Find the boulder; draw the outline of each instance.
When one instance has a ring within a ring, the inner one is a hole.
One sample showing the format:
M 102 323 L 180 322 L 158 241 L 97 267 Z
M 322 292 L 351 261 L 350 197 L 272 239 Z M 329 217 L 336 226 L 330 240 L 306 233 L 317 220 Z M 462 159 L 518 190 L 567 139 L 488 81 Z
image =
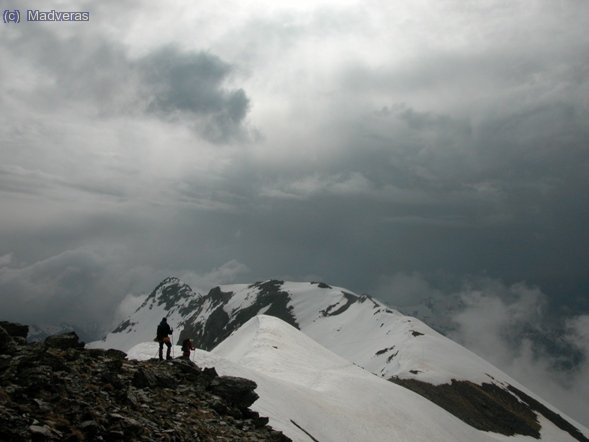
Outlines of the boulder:
M 6 354 L 11 355 L 15 353 L 17 349 L 15 343 L 13 339 L 10 335 L 4 328 L 0 326 L 0 354 Z
M 133 385 L 137 388 L 154 388 L 157 384 L 157 380 L 154 374 L 147 370 L 141 368 L 134 373 L 132 381 Z
M 242 408 L 247 408 L 256 401 L 259 397 L 254 391 L 257 385 L 254 381 L 242 378 L 230 376 L 221 376 L 212 380 L 208 388 L 212 393 L 224 399 L 232 405 Z
M 7 333 L 12 337 L 16 337 L 27 338 L 29 327 L 26 325 L 4 321 L 0 321 L 0 327 L 4 328 Z
M 76 349 L 83 348 L 85 344 L 79 341 L 79 337 L 74 331 L 65 333 L 51 336 L 46 338 L 44 342 L 46 347 L 53 348 L 63 349 L 63 350 L 72 348 Z

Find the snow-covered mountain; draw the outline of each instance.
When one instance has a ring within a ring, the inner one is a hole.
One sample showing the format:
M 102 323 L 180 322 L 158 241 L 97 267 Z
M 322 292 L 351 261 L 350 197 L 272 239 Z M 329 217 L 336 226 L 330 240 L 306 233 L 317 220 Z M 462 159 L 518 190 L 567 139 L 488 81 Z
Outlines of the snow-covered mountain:
M 198 347 L 206 350 L 227 347 L 226 339 L 254 317 L 261 314 L 277 317 L 298 329 L 306 336 L 344 359 L 386 380 L 414 391 L 453 414 L 475 429 L 508 435 L 516 434 L 537 437 L 543 434 L 542 424 L 546 419 L 562 430 L 562 434 L 580 441 L 589 441 L 587 430 L 563 415 L 505 374 L 473 353 L 436 332 L 417 319 L 406 316 L 365 295 L 361 296 L 347 290 L 322 283 L 302 283 L 267 281 L 250 285 L 232 285 L 217 287 L 204 296 L 195 293 L 185 284 L 175 278 L 167 278 L 132 316 L 96 346 L 113 347 L 126 351 L 136 344 L 153 339 L 158 321 L 165 315 L 176 330 L 176 342 L 189 336 Z
M 88 348 L 114 348 L 126 351 L 136 344 L 141 342 L 152 341 L 156 336 L 157 326 L 163 317 L 167 317 L 168 322 L 176 334 L 177 327 L 198 308 L 202 296 L 194 291 L 186 284 L 177 278 L 169 277 L 161 282 L 148 296 L 132 315 L 121 323 L 101 341 L 89 343 Z
M 193 358 L 199 366 L 214 367 L 222 375 L 246 377 L 255 381 L 260 398 L 253 406 L 262 416 L 268 416 L 272 427 L 281 431 L 295 441 L 412 441 L 487 441 L 510 440 L 509 437 L 478 431 L 416 394 L 398 385 L 380 379 L 330 351 L 278 318 L 261 315 L 251 319 L 211 352 L 197 351 Z M 135 359 L 149 359 L 157 344 L 143 343 L 131 348 L 128 357 Z M 548 423 L 543 436 L 558 434 L 558 430 Z

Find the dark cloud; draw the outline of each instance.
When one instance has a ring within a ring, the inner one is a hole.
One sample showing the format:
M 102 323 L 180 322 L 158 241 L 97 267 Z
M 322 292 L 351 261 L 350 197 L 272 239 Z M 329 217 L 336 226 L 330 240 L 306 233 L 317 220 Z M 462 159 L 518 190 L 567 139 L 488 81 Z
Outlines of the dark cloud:
M 242 90 L 229 93 L 224 97 L 219 97 L 219 90 L 225 77 L 231 72 L 231 66 L 215 56 L 205 53 L 195 53 L 183 54 L 175 47 L 168 47 L 157 51 L 140 59 L 138 63 L 142 68 L 148 81 L 153 87 L 154 100 L 151 104 L 154 111 L 166 113 L 178 110 L 191 112 L 197 114 L 204 114 L 223 111 L 228 104 L 232 105 L 227 113 L 237 120 L 242 119 L 245 115 L 245 108 L 242 102 L 245 98 Z
M 112 298 L 114 294 L 112 277 L 112 270 L 107 269 L 111 264 L 102 256 L 92 251 L 76 250 L 66 252 L 29 265 L 19 266 L 15 263 L 0 267 L 0 287 L 1 301 L 4 305 L 3 312 L 6 317 L 33 324 L 50 322 L 55 324 L 66 323 L 82 326 L 95 323 L 99 320 L 113 314 L 113 303 L 118 301 L 117 297 Z
M 144 281 L 154 286 L 167 276 L 174 274 L 189 282 L 195 290 L 208 291 L 212 286 L 233 282 L 237 276 L 249 273 L 247 266 L 235 260 L 231 260 L 207 272 L 199 273 L 189 270 L 175 270 L 150 266 L 148 260 L 141 263 L 129 262 L 129 251 L 113 245 L 97 248 L 80 247 L 29 264 L 16 261 L 11 254 L 0 256 L 0 302 L 4 305 L 3 318 L 30 324 L 47 325 L 67 324 L 82 330 L 94 340 L 108 332 L 137 306 L 145 293 Z
M 25 90 L 15 91 L 19 99 L 44 106 L 48 109 L 65 111 L 75 103 L 81 103 L 88 116 L 106 118 L 128 115 L 137 117 L 142 113 L 155 113 L 158 117 L 187 124 L 213 142 L 226 142 L 246 135 L 243 125 L 251 102 L 242 88 L 226 89 L 225 84 L 232 74 L 233 66 L 208 52 L 181 50 L 173 44 L 154 49 L 140 57 L 132 57 L 124 46 L 112 40 L 97 37 L 92 33 L 84 33 L 64 37 L 44 27 L 34 28 L 27 26 L 16 34 L 4 50 L 9 52 L 13 63 L 44 77 L 30 84 Z
M 145 79 L 144 90 L 151 97 L 147 109 L 167 118 L 176 116 L 179 112 L 199 117 L 206 117 L 203 130 L 207 137 L 215 141 L 225 141 L 238 134 L 249 107 L 249 101 L 243 89 L 225 91 L 222 84 L 230 74 L 232 69 L 230 65 L 213 55 L 206 53 L 183 53 L 172 46 L 154 52 L 138 60 L 137 64 Z
M 34 194 L 46 200 L 61 199 L 71 224 L 87 222 L 70 207 L 91 206 L 89 217 L 101 218 L 102 211 L 124 220 L 129 212 L 147 214 L 154 207 L 167 206 L 140 229 L 175 229 L 177 234 L 162 234 L 174 242 L 188 236 L 208 243 L 214 237 L 219 245 L 211 244 L 212 267 L 237 257 L 258 273 L 292 273 L 292 267 L 302 266 L 301 274 L 320 274 L 362 291 L 391 271 L 446 272 L 459 275 L 486 273 L 512 281 L 527 280 L 538 283 L 574 278 L 582 287 L 589 211 L 579 194 L 588 184 L 587 119 L 585 61 L 574 48 L 582 45 L 574 17 L 566 38 L 560 35 L 544 47 L 524 39 L 477 39 L 472 45 L 422 48 L 400 63 L 383 51 L 376 66 L 355 53 L 327 53 L 324 60 L 334 59 L 335 71 L 322 72 L 322 61 L 308 58 L 306 34 L 328 46 L 347 28 L 339 25 L 324 34 L 314 27 L 332 13 L 336 24 L 358 16 L 367 21 L 367 36 L 373 31 L 371 17 L 324 9 L 283 34 L 275 16 L 264 17 L 277 41 L 257 55 L 273 62 L 248 68 L 257 75 L 275 80 L 265 90 L 257 79 L 249 84 L 286 99 L 293 118 L 282 122 L 282 114 L 262 122 L 269 135 L 255 146 L 240 144 L 250 103 L 242 88 L 232 88 L 236 66 L 210 52 L 180 49 L 179 43 L 133 50 L 98 27 L 68 33 L 62 28 L 36 27 L 16 28 L 2 52 L 11 59 L 12 72 L 3 66 L 4 76 L 17 71 L 30 72 L 33 80 L 25 89 L 10 75 L 11 94 L 21 99 L 1 131 L 6 147 L 0 180 L 13 205 L 18 194 Z M 202 138 L 234 144 L 225 151 L 206 151 Z M 68 123 L 34 113 L 41 102 Z M 518 32 L 502 15 L 496 26 L 510 36 Z M 197 131 L 179 142 L 170 139 L 187 126 Z M 56 207 L 44 201 L 39 209 L 26 208 L 37 216 Z M 83 241 L 81 230 L 70 226 L 73 245 Z M 256 21 L 244 21 L 244 45 Z M 275 57 L 284 37 L 291 52 Z M 27 259 L 24 246 L 5 249 Z M 222 41 L 221 47 L 239 47 L 239 41 Z M 300 54 L 305 63 L 285 66 Z M 350 250 L 355 250 L 346 261 L 335 258 Z M 13 211 L 23 214 L 22 199 Z M 296 13 L 281 16 L 295 22 Z M 258 247 L 267 247 L 268 253 L 255 253 Z M 272 133 L 275 124 L 285 133 Z M 312 82 L 315 67 L 319 80 Z

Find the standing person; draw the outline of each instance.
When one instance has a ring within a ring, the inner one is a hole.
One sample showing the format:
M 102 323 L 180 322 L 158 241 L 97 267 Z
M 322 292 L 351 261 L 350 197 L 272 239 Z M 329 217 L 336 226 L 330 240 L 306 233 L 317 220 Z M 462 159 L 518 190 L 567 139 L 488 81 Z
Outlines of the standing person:
M 182 358 L 185 359 L 190 359 L 190 351 L 195 349 L 190 339 L 186 338 L 182 343 Z
M 157 328 L 157 338 L 156 338 L 159 343 L 159 359 L 163 361 L 163 347 L 164 343 L 167 347 L 167 351 L 166 358 L 168 360 L 172 359 L 171 354 L 171 348 L 172 344 L 169 335 L 172 334 L 172 330 L 167 321 L 165 316 L 160 323 Z

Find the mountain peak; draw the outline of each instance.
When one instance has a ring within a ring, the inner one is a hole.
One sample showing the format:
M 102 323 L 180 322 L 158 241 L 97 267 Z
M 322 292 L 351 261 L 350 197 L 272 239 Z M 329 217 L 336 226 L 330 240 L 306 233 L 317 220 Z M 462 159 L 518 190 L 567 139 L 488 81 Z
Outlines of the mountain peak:
M 177 284 L 179 283 L 184 284 L 178 277 L 172 276 L 168 276 L 161 281 L 159 285 L 173 284 Z
M 155 304 L 160 306 L 163 305 L 166 310 L 169 310 L 183 301 L 194 296 L 194 293 L 189 285 L 176 277 L 171 276 L 165 278 L 150 294 L 139 308 L 140 309 L 148 305 L 150 309 Z

